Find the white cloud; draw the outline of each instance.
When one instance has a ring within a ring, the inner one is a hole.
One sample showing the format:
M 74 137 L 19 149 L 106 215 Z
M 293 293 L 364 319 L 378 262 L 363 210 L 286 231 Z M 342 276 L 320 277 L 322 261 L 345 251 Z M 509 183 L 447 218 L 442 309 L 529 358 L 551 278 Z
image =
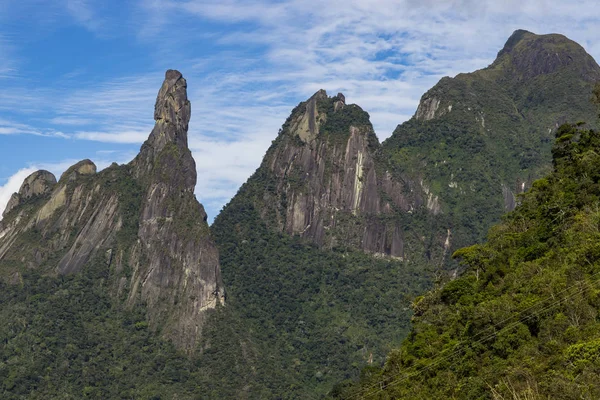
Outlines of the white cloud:
M 57 117 L 51 118 L 48 122 L 53 125 L 72 126 L 90 125 L 95 123 L 94 119 L 88 118 L 84 118 L 68 116 Z
M 13 193 L 17 192 L 25 179 L 34 172 L 40 170 L 46 170 L 54 174 L 58 180 L 63 172 L 81 160 L 71 159 L 68 159 L 57 162 L 46 162 L 34 163 L 24 168 L 20 169 L 7 179 L 5 184 L 0 187 L 0 220 L 2 220 L 2 213 L 6 208 L 8 202 Z M 120 163 L 125 163 L 130 161 L 133 157 L 132 153 L 114 152 L 110 152 L 114 156 L 113 160 L 109 160 L 103 157 L 110 153 L 106 152 L 102 153 L 98 151 L 98 155 L 102 157 L 93 160 L 97 167 L 97 170 L 100 171 L 106 168 L 114 161 Z
M 73 136 L 75 139 L 88 140 L 111 143 L 132 144 L 142 144 L 147 138 L 151 129 L 151 128 L 144 130 L 128 130 L 117 132 L 106 132 L 86 131 L 76 132 Z
M 348 102 L 355 102 L 369 113 L 380 140 L 389 136 L 397 125 L 412 116 L 422 95 L 442 77 L 475 70 L 489 65 L 512 32 L 522 28 L 538 33 L 560 32 L 581 43 L 597 56 L 600 51 L 595 28 L 600 25 L 600 7 L 588 0 L 566 3 L 538 0 L 511 0 L 500 2 L 465 0 L 442 2 L 434 0 L 333 0 L 314 2 L 299 0 L 275 1 L 247 0 L 173 0 L 154 3 L 155 7 L 145 9 L 151 16 L 154 9 L 160 23 L 153 26 L 154 39 L 168 46 L 183 33 L 177 26 L 182 13 L 197 18 L 199 25 L 206 21 L 225 25 L 226 29 L 215 31 L 214 41 L 224 48 L 223 52 L 195 60 L 193 71 L 182 71 L 188 79 L 192 104 L 191 141 L 199 172 L 197 192 L 199 199 L 213 209 L 227 201 L 256 168 L 279 127 L 297 103 L 323 87 L 331 95 L 339 91 L 345 94 Z M 172 60 L 189 61 L 179 54 L 169 53 Z
M 25 124 L 16 122 L 11 120 L 0 118 L 0 135 L 17 135 L 24 134 L 40 136 L 52 136 L 57 137 L 68 138 L 68 136 L 61 132 L 53 129 L 44 129 L 44 130 Z
M 198 166 L 197 194 L 213 214 L 255 170 L 282 123 L 296 104 L 323 87 L 331 96 L 341 90 L 349 103 L 356 103 L 368 111 L 380 140 L 388 137 L 396 126 L 413 115 L 421 95 L 442 77 L 485 67 L 492 61 L 512 31 L 522 28 L 538 33 L 560 32 L 582 44 L 596 57 L 600 56 L 596 30 L 600 23 L 600 8 L 595 0 L 558 1 L 542 0 L 477 1 L 473 0 L 338 0 L 316 1 L 294 0 L 144 0 L 122 27 L 100 4 L 82 0 L 65 0 L 70 16 L 90 30 L 104 30 L 110 25 L 131 40 L 129 26 L 137 27 L 136 40 L 150 46 L 154 62 L 135 76 L 117 76 L 102 81 L 90 80 L 78 75 L 74 83 L 68 77 L 56 87 L 36 88 L 35 93 L 17 88 L 0 93 L 0 109 L 43 114 L 55 131 L 0 123 L 0 133 L 33 133 L 52 134 L 59 131 L 75 139 L 139 145 L 151 131 L 154 100 L 165 68 L 179 68 L 187 79 L 192 107 L 190 144 Z
M 2 218 L 2 214 L 6 208 L 8 202 L 13 193 L 18 192 L 20 187 L 27 176 L 36 171 L 36 168 L 25 168 L 20 170 L 10 177 L 4 185 L 0 186 L 0 221 Z

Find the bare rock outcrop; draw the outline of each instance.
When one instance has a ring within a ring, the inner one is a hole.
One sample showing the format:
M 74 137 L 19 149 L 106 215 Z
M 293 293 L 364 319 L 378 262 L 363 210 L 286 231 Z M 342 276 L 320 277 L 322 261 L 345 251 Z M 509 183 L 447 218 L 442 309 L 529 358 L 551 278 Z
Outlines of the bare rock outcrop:
M 91 160 L 84 160 L 69 168 L 58 181 L 48 171 L 38 171 L 27 178 L 5 212 L 6 217 L 0 225 L 0 277 L 10 283 L 21 282 L 21 270 L 34 267 L 48 275 L 75 274 L 92 267 L 104 269 L 106 278 L 97 284 L 105 286 L 117 303 L 130 307 L 136 304 L 145 304 L 150 327 L 172 341 L 184 351 L 193 352 L 202 332 L 206 311 L 225 303 L 217 249 L 210 235 L 205 211 L 193 194 L 197 178 L 195 164 L 188 146 L 187 133 L 190 115 L 186 81 L 178 71 L 168 70 L 157 98 L 155 108 L 155 126 L 136 158 L 126 166 L 114 164 L 99 173 Z
M 369 253 L 397 258 L 405 258 L 404 234 L 406 225 L 397 215 L 403 215 L 424 204 L 419 185 L 394 178 L 386 169 L 385 163 L 378 159 L 377 155 L 380 145 L 371 125 L 368 114 L 355 104 L 347 105 L 343 93 L 329 98 L 324 90 L 320 90 L 296 108 L 283 126 L 279 136 L 267 153 L 260 168 L 251 180 L 260 179 L 269 183 L 263 192 L 253 193 L 256 207 L 270 226 L 291 235 L 298 235 L 324 248 L 331 248 L 339 246 L 361 249 Z
M 18 193 L 13 193 L 3 213 L 3 217 L 23 202 L 39 196 L 47 195 L 57 183 L 55 176 L 49 172 L 44 170 L 40 170 L 33 173 L 26 178 L 20 188 Z

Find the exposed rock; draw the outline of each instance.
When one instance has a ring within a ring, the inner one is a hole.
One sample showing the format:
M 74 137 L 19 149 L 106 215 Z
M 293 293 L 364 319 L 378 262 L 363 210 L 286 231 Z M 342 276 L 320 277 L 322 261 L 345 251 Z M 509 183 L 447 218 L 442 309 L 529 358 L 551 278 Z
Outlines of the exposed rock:
M 37 215 L 36 222 L 38 223 L 52 216 L 55 211 L 66 204 L 67 200 L 66 191 L 66 186 L 61 186 L 58 190 L 54 191 L 48 202 L 47 201 L 39 211 Z
M 371 253 L 404 258 L 404 224 L 396 216 L 424 204 L 419 190 L 411 192 L 405 183 L 393 178 L 384 168 L 384 164 L 377 160 L 376 153 L 380 145 L 374 132 L 367 113 L 355 105 L 346 105 L 342 93 L 330 99 L 322 89 L 305 102 L 299 105 L 288 119 L 273 146 L 269 149 L 261 166 L 255 175 L 272 182 L 273 189 L 251 194 L 255 197 L 257 208 L 273 228 L 292 235 L 298 235 L 326 248 L 345 246 L 362 249 Z M 264 188 L 264 183 L 256 186 Z
M 224 303 L 224 292 L 216 248 L 210 236 L 204 209 L 197 201 L 193 193 L 196 182 L 195 164 L 187 144 L 187 132 L 190 115 L 190 104 L 187 98 L 186 81 L 178 71 L 169 70 L 157 97 L 155 108 L 155 126 L 137 157 L 128 165 L 113 164 L 99 173 L 91 160 L 84 160 L 69 168 L 57 183 L 55 177 L 42 170 L 28 177 L 10 205 L 13 211 L 0 226 L 0 276 L 9 282 L 16 282 L 22 268 L 38 268 L 46 274 L 74 274 L 93 265 L 106 269 L 107 289 L 115 298 L 129 306 L 139 303 L 146 305 L 150 327 L 172 340 L 180 348 L 192 353 L 201 334 L 206 311 Z M 19 207 L 25 199 L 42 195 L 48 198 L 34 207 Z
M 49 193 L 57 182 L 55 176 L 50 172 L 43 170 L 39 170 L 27 177 L 20 188 L 19 195 L 22 199 L 28 199 L 35 196 L 43 195 Z
M 336 112 L 338 111 L 345 106 L 345 97 L 342 93 L 338 93 L 336 97 L 336 99 L 334 103 L 334 112 Z
M 304 114 L 294 122 L 293 131 L 297 132 L 297 136 L 304 142 L 306 143 L 310 142 L 316 138 L 318 133 L 321 120 L 318 117 L 320 116 L 317 108 L 317 103 L 322 100 L 327 98 L 327 93 L 323 90 L 321 90 L 316 93 L 306 102 Z
M 20 273 L 17 271 L 11 276 L 10 280 L 10 284 L 15 285 L 24 283 L 23 282 L 22 277 Z
M 548 75 L 565 68 L 574 68 L 585 81 L 596 82 L 599 76 L 597 65 L 593 58 L 587 53 L 583 47 L 564 36 L 559 34 L 537 35 L 524 30 L 517 30 L 511 35 L 492 66 L 509 63 L 506 67 L 508 72 L 518 74 L 520 80 L 529 80 L 540 75 Z
M 516 199 L 515 194 L 511 191 L 509 187 L 503 184 L 502 185 L 502 193 L 504 200 L 504 207 L 506 211 L 513 211 L 516 206 Z
M 3 217 L 7 215 L 10 211 L 19 205 L 21 201 L 21 199 L 18 193 L 13 193 L 10 198 L 3 213 Z
M 2 216 L 4 216 L 23 202 L 32 198 L 45 195 L 50 193 L 57 182 L 55 176 L 49 172 L 44 170 L 40 170 L 33 173 L 26 178 L 20 188 L 18 193 L 14 193 L 9 200 Z
M 600 68 L 589 54 L 578 44 L 561 35 L 538 35 L 520 29 L 510 37 L 494 62 L 487 67 L 476 71 L 443 78 L 422 97 L 414 117 L 398 126 L 393 134 L 382 144 L 382 154 L 392 162 L 389 169 L 395 173 L 401 172 L 406 181 L 422 180 L 429 188 L 425 197 L 427 208 L 434 212 L 444 212 L 447 228 L 452 228 L 453 235 L 452 246 L 465 246 L 485 239 L 488 228 L 497 221 L 504 212 L 514 209 L 519 194 L 529 187 L 532 181 L 546 174 L 551 166 L 551 149 L 556 129 L 564 122 L 586 121 L 592 129 L 598 127 L 597 108 L 590 101 L 594 84 L 600 80 Z
M 437 111 L 440 105 L 440 99 L 433 97 L 428 97 L 422 99 L 417 109 L 416 114 L 416 119 L 425 121 L 433 119 L 436 115 L 436 111 Z
M 91 160 L 87 159 L 79 162 L 69 168 L 61 175 L 60 182 L 63 182 L 67 180 L 72 181 L 76 179 L 81 175 L 92 175 L 96 173 L 97 169 L 95 164 Z

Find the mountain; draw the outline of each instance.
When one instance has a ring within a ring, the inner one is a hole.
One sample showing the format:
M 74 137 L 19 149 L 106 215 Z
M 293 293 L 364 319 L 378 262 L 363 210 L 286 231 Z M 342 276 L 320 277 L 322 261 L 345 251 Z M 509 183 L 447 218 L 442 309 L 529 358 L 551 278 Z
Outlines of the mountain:
M 565 122 L 585 121 L 595 127 L 597 119 L 595 107 L 590 101 L 594 84 L 600 79 L 600 68 L 589 54 L 578 44 L 559 34 L 538 35 L 522 30 L 514 32 L 491 65 L 475 72 L 445 78 L 423 95 L 415 115 L 408 121 L 398 126 L 391 136 L 382 145 L 384 157 L 391 161 L 390 172 L 396 176 L 408 174 L 414 182 L 422 180 L 426 188 L 438 201 L 439 210 L 450 233 L 453 249 L 484 240 L 487 229 L 500 218 L 502 213 L 512 210 L 518 202 L 518 195 L 531 187 L 532 181 L 548 172 L 551 164 L 550 152 L 554 134 L 559 125 Z
M 302 237 L 322 248 L 348 247 L 362 249 L 374 255 L 389 256 L 399 259 L 405 258 L 405 240 L 403 223 L 396 216 L 405 214 L 421 207 L 426 200 L 412 190 L 418 183 L 392 179 L 377 155 L 380 145 L 369 119 L 369 115 L 358 106 L 353 104 L 347 105 L 343 93 L 329 98 L 324 90 L 320 90 L 309 99 L 295 108 L 266 154 L 260 167 L 240 191 L 239 196 L 251 197 L 262 218 L 269 227 L 277 231 Z
M 255 379 L 262 379 L 274 398 L 312 398 L 326 394 L 335 382 L 357 375 L 364 364 L 383 362 L 386 353 L 403 339 L 409 329 L 410 299 L 428 288 L 433 275 L 424 258 L 426 240 L 418 235 L 405 236 L 413 214 L 434 214 L 434 210 L 427 209 L 418 193 L 411 193 L 412 182 L 392 180 L 378 156 L 380 146 L 366 112 L 356 105 L 347 104 L 342 93 L 330 98 L 325 91 L 319 91 L 292 111 L 258 169 L 217 217 L 211 228 L 219 248 L 224 281 L 228 289 L 228 309 L 249 332 L 264 361 L 253 363 L 258 373 Z
M 398 127 L 390 138 L 380 145 L 367 115 L 358 105 L 347 104 L 342 94 L 331 97 L 322 89 L 294 109 L 266 153 L 262 163 L 215 220 L 211 228 L 220 251 L 223 278 L 228 290 L 228 306 L 253 334 L 253 338 L 273 365 L 272 394 L 286 398 L 310 398 L 328 391 L 336 379 L 357 378 L 361 367 L 382 365 L 388 349 L 397 348 L 408 333 L 410 315 L 409 302 L 450 271 L 461 272 L 450 256 L 456 248 L 484 241 L 486 229 L 519 203 L 517 195 L 531 187 L 533 180 L 551 169 L 551 143 L 558 124 L 566 120 L 596 122 L 596 111 L 590 101 L 594 81 L 599 77 L 600 68 L 580 46 L 561 35 L 538 35 L 517 30 L 492 65 L 482 70 L 445 79 L 425 94 L 414 117 Z
M 553 171 L 545 177 L 533 182 L 531 190 L 523 195 L 519 206 L 505 217 L 504 222 L 490 229 L 487 243 L 461 249 L 453 255 L 465 263 L 466 271 L 462 276 L 416 300 L 413 304 L 415 313 L 412 332 L 402 346 L 391 353 L 383 369 L 365 370 L 359 383 L 345 387 L 340 384 L 332 394 L 335 398 L 410 399 L 451 398 L 470 399 L 594 399 L 600 397 L 600 389 L 597 378 L 600 371 L 599 315 L 600 311 L 598 276 L 600 272 L 598 205 L 600 201 L 600 175 L 598 171 L 600 147 L 600 133 L 572 125 L 564 125 L 557 130 L 553 152 Z
M 25 285 L 24 276 L 33 270 L 43 276 L 62 277 L 80 273 L 88 268 L 97 268 L 101 278 L 96 284 L 103 286 L 114 301 L 126 308 L 138 303 L 145 304 L 148 322 L 152 330 L 173 341 L 178 348 L 193 351 L 200 337 L 206 310 L 213 309 L 225 301 L 216 246 L 210 236 L 205 213 L 193 194 L 196 182 L 195 164 L 187 144 L 187 132 L 190 115 L 190 104 L 187 98 L 185 80 L 178 71 L 169 70 L 157 97 L 154 116 L 155 126 L 137 157 L 127 165 L 113 165 L 98 173 L 94 164 L 89 160 L 82 161 L 69 168 L 58 180 L 48 171 L 35 172 L 25 180 L 18 193 L 13 195 L 0 223 L 0 275 L 4 281 L 14 285 Z
M 87 159 L 68 169 L 58 180 L 46 170 L 33 173 L 12 197 L 0 223 L 0 321 L 0 397 L 10 399 L 33 398 L 322 398 L 339 382 L 332 397 L 487 398 L 494 391 L 505 397 L 515 388 L 521 397 L 536 394 L 576 393 L 587 384 L 590 398 L 596 397 L 591 377 L 597 376 L 593 274 L 595 262 L 597 179 L 594 170 L 598 139 L 592 130 L 597 114 L 589 100 L 600 69 L 580 46 L 560 35 L 539 35 L 517 30 L 487 69 L 443 79 L 423 96 L 414 118 L 400 125 L 389 139 L 380 145 L 366 112 L 340 94 L 331 97 L 321 90 L 293 110 L 255 172 L 208 228 L 205 212 L 193 195 L 197 171 L 186 141 L 190 112 L 185 80 L 178 71 L 168 71 L 155 105 L 155 127 L 137 156 L 129 165 L 113 165 L 101 172 Z M 560 303 L 560 313 L 544 307 L 525 321 L 522 314 L 576 286 L 582 290 Z M 515 210 L 490 234 L 488 243 L 455 252 L 464 263 L 460 269 L 450 256 L 456 248 L 483 242 L 487 230 L 506 211 Z M 417 296 L 448 278 L 448 270 L 464 275 L 422 297 Z M 564 121 L 588 121 L 588 127 L 557 127 Z M 398 382 L 398 370 L 412 378 Z M 466 343 L 473 344 L 463 353 L 454 353 Z M 502 324 L 513 321 L 516 332 Z M 489 329 L 495 336 L 480 340 Z M 553 169 L 548 179 L 535 180 Z M 551 152 L 554 135 L 559 141 Z

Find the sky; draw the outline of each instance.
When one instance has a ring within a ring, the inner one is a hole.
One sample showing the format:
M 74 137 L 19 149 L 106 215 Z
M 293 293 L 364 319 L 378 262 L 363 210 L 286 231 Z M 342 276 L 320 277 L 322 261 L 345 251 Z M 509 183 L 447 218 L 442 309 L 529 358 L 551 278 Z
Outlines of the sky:
M 79 160 L 90 158 L 101 170 L 113 162 L 124 163 L 131 161 L 152 129 L 154 101 L 167 69 L 179 69 L 187 80 L 192 113 L 188 140 L 198 168 L 197 198 L 206 208 L 210 222 L 254 171 L 293 107 L 322 88 L 332 95 L 342 91 L 348 103 L 355 103 L 368 111 L 380 141 L 386 139 L 397 125 L 413 116 L 421 96 L 442 77 L 487 67 L 515 29 L 525 29 L 539 34 L 561 33 L 581 44 L 596 60 L 600 60 L 600 9 L 596 0 L 547 1 L 543 0 L 332 0 L 322 1 L 300 0 L 0 0 L 0 212 L 27 175 L 38 169 L 46 169 L 58 175 Z

